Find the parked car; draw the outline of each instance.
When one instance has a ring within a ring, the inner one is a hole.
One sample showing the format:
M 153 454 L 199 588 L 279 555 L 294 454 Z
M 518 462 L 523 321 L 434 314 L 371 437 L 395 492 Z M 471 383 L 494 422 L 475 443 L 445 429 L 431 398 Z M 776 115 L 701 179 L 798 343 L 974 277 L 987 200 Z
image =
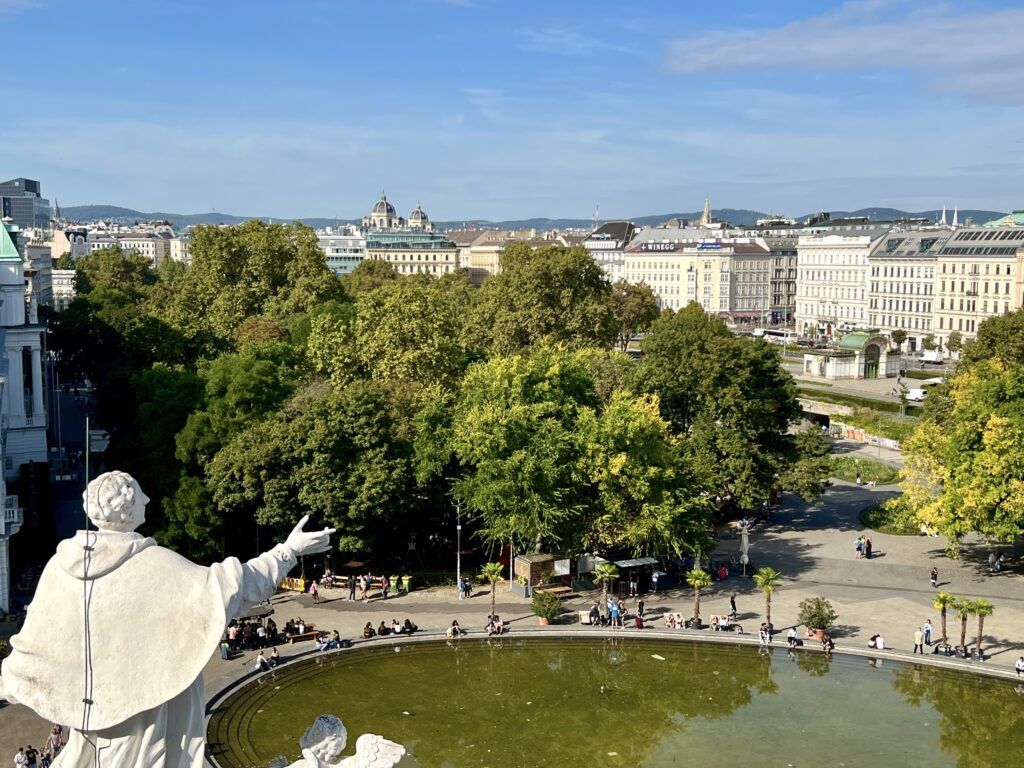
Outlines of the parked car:
M 907 391 L 907 400 L 911 402 L 923 402 L 926 398 L 928 394 L 927 390 L 923 388 L 914 388 Z

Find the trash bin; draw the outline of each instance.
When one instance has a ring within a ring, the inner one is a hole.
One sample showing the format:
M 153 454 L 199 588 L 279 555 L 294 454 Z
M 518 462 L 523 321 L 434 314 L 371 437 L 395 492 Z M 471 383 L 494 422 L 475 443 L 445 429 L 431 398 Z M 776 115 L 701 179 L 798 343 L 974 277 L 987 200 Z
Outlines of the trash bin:
M 411 576 L 406 575 L 401 577 L 401 588 L 403 592 L 408 593 L 411 588 Z

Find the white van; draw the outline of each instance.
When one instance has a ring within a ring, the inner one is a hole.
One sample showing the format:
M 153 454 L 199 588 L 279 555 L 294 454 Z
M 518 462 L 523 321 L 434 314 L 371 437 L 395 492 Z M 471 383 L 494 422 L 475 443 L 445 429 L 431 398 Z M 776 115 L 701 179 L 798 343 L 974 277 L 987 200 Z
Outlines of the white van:
M 907 400 L 911 402 L 923 402 L 926 398 L 928 393 L 926 389 L 922 388 L 914 388 L 907 391 Z

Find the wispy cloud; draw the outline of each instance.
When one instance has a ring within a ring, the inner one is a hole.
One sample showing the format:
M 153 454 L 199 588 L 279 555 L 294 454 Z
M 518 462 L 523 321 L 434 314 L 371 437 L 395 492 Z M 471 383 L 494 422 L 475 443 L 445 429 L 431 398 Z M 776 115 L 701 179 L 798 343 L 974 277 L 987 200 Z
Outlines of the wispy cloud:
M 585 56 L 604 51 L 611 51 L 636 55 L 637 51 L 626 46 L 586 34 L 578 28 L 546 26 L 520 29 L 523 49 L 535 52 L 571 56 Z
M 0 0 L 0 15 L 14 14 L 32 8 L 40 6 L 39 0 Z
M 935 89 L 959 94 L 974 100 L 995 103 L 1024 104 L 1024 79 L 1020 74 L 1020 63 L 1024 58 L 1024 8 L 1012 7 L 983 11 L 910 0 L 869 0 L 844 3 L 839 9 L 770 29 L 717 31 L 669 45 L 668 66 L 671 71 L 688 75 L 709 73 L 726 74 L 770 71 L 803 73 L 855 71 L 904 71 L 913 73 Z

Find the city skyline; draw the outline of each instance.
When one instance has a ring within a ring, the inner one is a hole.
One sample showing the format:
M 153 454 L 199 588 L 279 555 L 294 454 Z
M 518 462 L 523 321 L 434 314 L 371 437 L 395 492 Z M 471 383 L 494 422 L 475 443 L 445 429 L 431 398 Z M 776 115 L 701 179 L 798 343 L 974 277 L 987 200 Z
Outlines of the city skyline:
M 24 71 L 5 86 L 9 103 L 32 105 L 10 114 L 0 160 L 7 175 L 41 179 L 47 196 L 66 205 L 109 204 L 150 211 L 356 218 L 380 188 L 396 191 L 410 211 L 418 198 L 434 219 L 589 218 L 598 204 L 603 219 L 696 208 L 710 191 L 714 205 L 799 215 L 823 208 L 852 210 L 867 205 L 926 211 L 945 205 L 1006 211 L 1021 207 L 1017 188 L 1024 166 L 1024 141 L 1018 134 L 1024 111 L 1024 91 L 1012 65 L 1023 53 L 1024 10 L 1005 2 L 926 4 L 912 0 L 881 0 L 820 4 L 788 2 L 767 10 L 751 2 L 736 3 L 725 26 L 720 9 L 651 2 L 628 18 L 613 3 L 595 3 L 585 9 L 467 0 L 399 0 L 384 13 L 353 5 L 306 3 L 299 14 L 278 3 L 203 5 L 189 2 L 124 9 L 108 2 L 85 7 L 57 0 L 0 0 L 13 68 Z M 51 46 L 40 56 L 39 39 L 81 40 L 90 44 Z M 58 96 L 43 99 L 41 83 Z

